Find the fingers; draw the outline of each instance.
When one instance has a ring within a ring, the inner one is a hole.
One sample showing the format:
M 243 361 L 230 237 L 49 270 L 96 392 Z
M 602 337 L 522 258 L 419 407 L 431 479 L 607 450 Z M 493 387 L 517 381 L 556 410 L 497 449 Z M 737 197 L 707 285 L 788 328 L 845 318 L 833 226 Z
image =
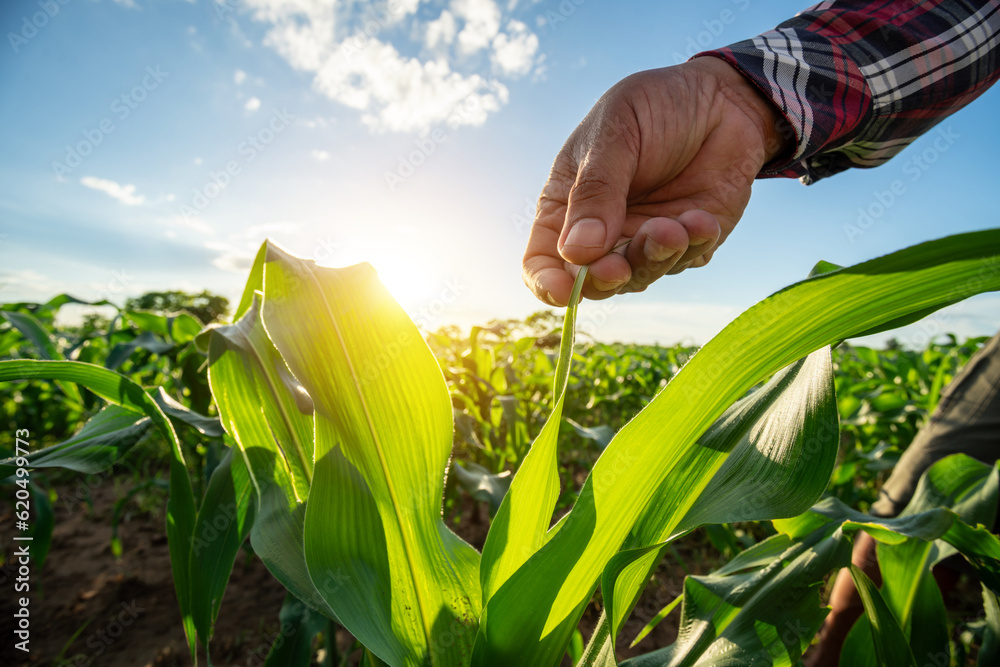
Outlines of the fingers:
M 625 247 L 600 257 L 591 263 L 582 294 L 586 299 L 601 300 L 620 293 L 641 292 L 662 276 L 676 274 L 688 268 L 704 266 L 711 259 L 723 233 L 717 216 L 700 209 L 683 212 L 675 218 L 659 217 L 648 218 L 643 222 L 629 222 L 628 226 L 639 224 L 639 229 L 631 240 L 618 238 L 616 242 L 629 241 Z M 529 243 L 529 253 L 524 260 L 524 280 L 538 298 L 551 305 L 566 306 L 579 267 L 550 253 L 540 252 L 529 254 L 533 246 L 539 249 L 549 248 L 556 231 L 548 227 L 536 225 Z
M 697 209 L 681 213 L 676 219 L 663 217 L 651 218 L 642 224 L 634 239 L 630 242 L 625 255 L 631 267 L 631 278 L 619 292 L 633 292 L 642 291 L 663 275 L 678 273 L 691 266 L 702 266 L 708 261 L 721 236 L 721 227 L 716 217 L 707 211 Z
M 531 231 L 522 265 L 522 277 L 525 283 L 538 299 L 552 306 L 562 306 L 567 304 L 571 293 L 575 275 L 567 271 L 566 263 L 558 253 L 556 247 L 563 216 L 558 209 L 546 211 L 550 207 L 543 201 Z
M 577 265 L 589 264 L 606 255 L 621 238 L 630 186 L 635 175 L 638 162 L 638 144 L 635 139 L 634 117 L 622 116 L 618 121 L 601 118 L 597 136 L 585 138 L 582 144 L 578 170 L 569 192 L 564 224 L 558 242 L 559 253 L 567 261 Z
M 613 252 L 592 263 L 588 270 L 588 275 L 583 287 L 582 293 L 585 298 L 595 300 L 605 299 L 619 292 L 623 286 L 627 284 L 631 278 L 632 270 L 626 258 L 619 252 Z

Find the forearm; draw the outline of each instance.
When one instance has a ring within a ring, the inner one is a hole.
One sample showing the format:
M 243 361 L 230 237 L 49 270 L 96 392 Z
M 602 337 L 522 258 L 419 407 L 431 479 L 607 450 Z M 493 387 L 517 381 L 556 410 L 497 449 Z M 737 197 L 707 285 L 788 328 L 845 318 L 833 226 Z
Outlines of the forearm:
M 854 0 L 821 3 L 762 35 L 701 56 L 713 56 L 726 60 L 756 86 L 779 109 L 795 133 L 795 151 L 767 166 L 760 176 L 796 176 L 808 183 L 851 167 L 871 167 L 883 164 L 923 133 L 983 93 L 1000 75 L 1000 0 L 896 2 L 871 3 Z
M 862 600 L 847 569 L 842 569 L 837 576 L 830 598 L 831 611 L 819 632 L 820 643 L 811 649 L 806 659 L 807 667 L 833 667 L 839 664 L 842 645 L 853 625 L 864 612 Z M 864 531 L 857 533 L 852 554 L 852 563 L 859 568 L 878 585 L 882 583 L 877 558 L 876 541 Z

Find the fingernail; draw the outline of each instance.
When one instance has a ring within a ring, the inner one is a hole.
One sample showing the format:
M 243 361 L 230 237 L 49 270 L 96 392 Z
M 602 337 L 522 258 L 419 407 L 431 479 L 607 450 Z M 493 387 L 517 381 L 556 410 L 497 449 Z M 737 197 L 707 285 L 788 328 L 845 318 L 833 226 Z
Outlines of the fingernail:
M 569 232 L 563 247 L 572 246 L 587 248 L 599 248 L 604 246 L 606 237 L 606 229 L 604 224 L 601 220 L 594 218 L 586 218 L 580 220 L 573 226 Z
M 593 286 L 598 290 L 603 292 L 615 290 L 623 284 L 622 282 L 605 282 L 601 280 L 596 278 L 592 278 Z
M 647 237 L 644 246 L 644 253 L 649 261 L 656 262 L 663 262 L 679 252 L 679 250 L 663 246 L 652 239 Z
M 546 291 L 545 296 L 546 302 L 550 305 L 555 306 L 559 306 L 559 305 L 554 298 L 550 292 Z
M 697 246 L 705 244 L 711 240 L 710 238 L 694 237 L 689 237 L 689 246 Z

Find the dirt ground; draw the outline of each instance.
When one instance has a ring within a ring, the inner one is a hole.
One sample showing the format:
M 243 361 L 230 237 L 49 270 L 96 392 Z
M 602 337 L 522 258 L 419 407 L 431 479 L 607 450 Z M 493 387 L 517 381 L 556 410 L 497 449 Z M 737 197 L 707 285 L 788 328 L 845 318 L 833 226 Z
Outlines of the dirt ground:
M 29 655 L 13 649 L 10 639 L 0 644 L 0 666 L 105 667 L 169 667 L 190 665 L 173 585 L 162 512 L 128 511 L 118 533 L 123 547 L 120 560 L 111 551 L 111 516 L 115 500 L 123 496 L 127 486 L 108 478 L 91 490 L 92 513 L 71 487 L 60 488 L 51 548 L 42 572 L 31 572 L 31 635 Z M 212 642 L 212 664 L 221 667 L 246 667 L 262 665 L 270 640 L 278 629 L 278 614 L 286 592 L 255 557 L 239 554 L 221 609 Z M 637 608 L 637 616 L 647 619 L 680 593 L 684 572 L 666 567 Z M 2 539 L 8 565 L 0 569 L 0 582 L 7 593 L 0 597 L 0 636 L 12 638 L 15 605 L 10 561 L 13 541 Z M 470 502 L 458 533 L 480 549 L 489 523 L 484 506 Z M 671 643 L 676 635 L 676 611 L 652 633 L 631 655 Z M 5 534 L 14 521 L 11 505 L 0 503 L 0 525 Z M 598 608 L 591 604 L 581 626 L 588 632 L 596 620 Z M 349 652 L 354 640 L 342 630 L 337 643 L 342 654 Z M 623 634 L 630 639 L 641 626 L 641 622 L 633 622 Z M 699 555 L 686 553 L 687 566 L 699 562 Z M 706 563 L 697 570 L 708 571 L 716 563 Z M 348 663 L 358 664 L 357 650 Z

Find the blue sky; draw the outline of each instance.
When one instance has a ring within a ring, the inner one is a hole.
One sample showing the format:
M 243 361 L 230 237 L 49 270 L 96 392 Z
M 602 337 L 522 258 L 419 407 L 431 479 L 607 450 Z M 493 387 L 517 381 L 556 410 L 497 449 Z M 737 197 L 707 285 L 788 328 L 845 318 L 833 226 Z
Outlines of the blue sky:
M 0 14 L 4 40 L 0 52 L 0 301 L 43 300 L 64 290 L 86 299 L 122 299 L 148 290 L 205 288 L 236 298 L 250 259 L 265 236 L 331 266 L 371 260 L 402 304 L 428 329 L 453 322 L 465 326 L 498 317 L 522 317 L 543 307 L 520 282 L 520 261 L 535 200 L 559 147 L 605 89 L 632 72 L 676 63 L 698 49 L 717 47 L 760 33 L 805 7 L 805 3 L 781 1 L 634 2 L 477 0 L 362 2 L 300 0 L 51 0 L 47 16 L 37 0 L 4 2 Z M 581 315 L 585 330 L 602 340 L 703 343 L 741 310 L 808 273 L 819 258 L 846 265 L 946 234 L 996 226 L 999 89 L 994 88 L 881 168 L 843 174 L 806 188 L 795 180 L 762 180 L 740 225 L 708 267 L 662 280 L 645 293 L 587 305 Z M 990 334 L 1000 321 L 1000 297 L 986 294 L 896 335 L 918 346 L 932 333 Z M 861 235 L 848 232 L 864 210 L 877 213 Z M 897 183 L 891 206 L 876 204 Z

